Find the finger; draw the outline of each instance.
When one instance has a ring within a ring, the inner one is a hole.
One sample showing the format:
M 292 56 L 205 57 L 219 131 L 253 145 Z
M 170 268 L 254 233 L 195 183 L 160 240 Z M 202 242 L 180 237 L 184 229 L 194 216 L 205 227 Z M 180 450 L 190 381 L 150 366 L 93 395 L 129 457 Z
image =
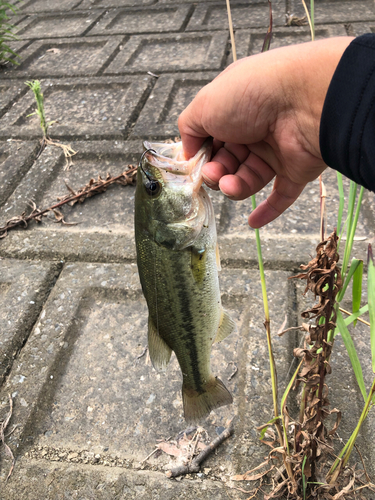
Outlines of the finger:
M 210 135 L 205 129 L 202 123 L 202 109 L 203 105 L 202 98 L 200 97 L 201 91 L 180 115 L 178 119 L 178 125 L 182 141 L 184 154 L 186 159 L 189 159 L 197 153 L 206 138 L 210 136 Z
M 221 177 L 228 174 L 235 173 L 240 165 L 241 161 L 234 155 L 224 147 L 221 147 L 213 157 L 211 161 L 205 165 L 202 171 L 203 178 L 207 185 L 211 186 L 210 187 L 218 189 L 218 184 Z M 245 157 L 250 153 L 247 149 L 247 154 Z
M 232 199 L 238 200 L 242 200 L 254 194 L 259 191 L 272 180 L 275 175 L 275 173 L 271 167 L 261 159 L 253 153 L 250 153 L 244 162 L 239 167 L 237 171 L 234 175 L 227 175 L 221 178 L 219 184 L 220 189 L 224 194 Z
M 305 185 L 297 184 L 285 178 L 276 177 L 272 193 L 268 196 L 267 200 L 263 201 L 250 215 L 248 221 L 250 226 L 254 228 L 259 228 L 267 224 L 277 218 L 281 214 L 290 206 L 291 206 L 301 193 Z
M 220 148 L 224 146 L 224 144 L 223 142 L 216 139 L 215 140 L 214 138 L 213 143 L 212 158 L 217 153 Z
M 243 160 L 249 155 L 249 150 L 245 145 L 227 144 L 227 143 L 217 151 L 210 162 L 205 165 L 202 172 L 204 182 L 212 189 L 219 190 L 219 181 L 224 175 L 235 173 Z

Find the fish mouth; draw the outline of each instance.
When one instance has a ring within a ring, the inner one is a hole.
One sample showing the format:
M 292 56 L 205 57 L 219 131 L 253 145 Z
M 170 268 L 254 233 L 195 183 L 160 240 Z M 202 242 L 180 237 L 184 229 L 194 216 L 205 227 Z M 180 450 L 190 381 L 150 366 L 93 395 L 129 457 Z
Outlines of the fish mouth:
M 202 183 L 202 167 L 210 160 L 212 151 L 212 138 L 207 138 L 195 156 L 186 161 L 183 150 L 182 142 L 172 143 L 155 143 L 147 141 L 143 143 L 145 151 L 144 155 L 150 166 L 158 169 L 166 182 L 174 181 L 179 183 L 178 176 L 185 177 L 180 181 L 187 182 L 186 176 L 190 177 L 190 182 L 193 182 L 195 192 L 199 189 Z

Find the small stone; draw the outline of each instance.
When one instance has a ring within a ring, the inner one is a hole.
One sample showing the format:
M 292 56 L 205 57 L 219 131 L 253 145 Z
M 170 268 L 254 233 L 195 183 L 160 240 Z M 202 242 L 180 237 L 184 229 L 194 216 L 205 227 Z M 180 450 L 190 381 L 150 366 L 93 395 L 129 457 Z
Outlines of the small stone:
M 74 452 L 72 453 L 70 453 L 67 458 L 69 459 L 67 460 L 71 460 L 78 457 L 78 453 Z

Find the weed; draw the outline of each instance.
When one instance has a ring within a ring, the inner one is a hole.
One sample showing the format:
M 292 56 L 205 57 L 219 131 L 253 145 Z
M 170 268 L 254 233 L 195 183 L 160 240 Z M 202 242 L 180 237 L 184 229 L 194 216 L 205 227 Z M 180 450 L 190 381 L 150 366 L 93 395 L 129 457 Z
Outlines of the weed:
M 71 147 L 70 145 L 67 145 L 51 140 L 48 134 L 48 127 L 56 122 L 54 121 L 47 122 L 45 115 L 44 104 L 44 97 L 41 88 L 41 84 L 39 80 L 34 80 L 25 82 L 26 85 L 30 87 L 34 94 L 36 100 L 37 106 L 36 111 L 28 115 L 28 117 L 35 115 L 35 114 L 39 116 L 40 124 L 43 134 L 43 138 L 41 142 L 41 148 L 38 155 L 39 156 L 47 145 L 51 145 L 53 146 L 60 147 L 63 151 L 66 158 L 66 163 L 65 170 L 68 170 L 72 164 L 71 158 L 77 153 Z
M 18 64 L 17 58 L 19 58 L 18 54 L 8 45 L 11 42 L 18 40 L 18 39 L 13 33 L 14 29 L 14 25 L 8 22 L 10 19 L 9 15 L 9 11 L 16 13 L 16 7 L 8 2 L 4 2 L 4 0 L 0 0 L 0 65 L 3 65 L 7 63 Z

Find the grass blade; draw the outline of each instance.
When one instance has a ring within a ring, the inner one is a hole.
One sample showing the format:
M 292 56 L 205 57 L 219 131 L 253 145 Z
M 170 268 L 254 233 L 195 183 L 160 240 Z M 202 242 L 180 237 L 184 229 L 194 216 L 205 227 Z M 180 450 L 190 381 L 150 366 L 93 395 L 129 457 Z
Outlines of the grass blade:
M 340 332 L 349 356 L 356 378 L 359 387 L 363 397 L 366 402 L 367 396 L 363 375 L 362 369 L 353 341 L 342 316 L 341 312 L 337 309 L 337 327 Z
M 353 244 L 355 233 L 359 215 L 364 189 L 365 188 L 361 187 L 358 199 L 357 206 L 355 213 L 354 218 L 353 217 L 356 195 L 357 188 L 357 184 L 352 181 L 351 182 L 349 198 L 347 233 L 347 237 L 345 246 L 343 262 L 342 267 L 342 276 L 345 276 Z
M 343 286 L 337 297 L 337 302 L 341 302 L 341 301 L 345 294 L 347 288 L 354 273 L 355 273 L 361 262 L 362 262 L 363 265 L 363 261 L 358 259 L 352 259 L 351 265 L 350 266 L 349 271 L 345 279 L 344 285 Z
M 337 228 L 337 234 L 340 236 L 337 247 L 338 249 L 341 241 L 341 231 L 342 217 L 344 208 L 344 204 L 345 200 L 344 193 L 342 175 L 341 173 L 337 172 L 337 180 L 339 195 L 339 207 L 338 211 Z
M 368 251 L 368 301 L 370 321 L 370 329 L 371 347 L 372 365 L 372 369 L 375 374 L 375 266 L 374 257 L 371 244 L 369 244 Z
M 364 306 L 355 313 L 347 317 L 344 321 L 345 325 L 348 326 L 369 310 L 368 305 L 367 303 L 365 306 Z M 334 336 L 339 332 L 338 328 L 336 328 L 335 331 Z
M 352 309 L 353 313 L 357 312 L 360 309 L 362 292 L 363 265 L 363 261 L 361 259 L 353 275 L 352 299 Z M 353 326 L 355 326 L 357 322 L 355 319 Z

